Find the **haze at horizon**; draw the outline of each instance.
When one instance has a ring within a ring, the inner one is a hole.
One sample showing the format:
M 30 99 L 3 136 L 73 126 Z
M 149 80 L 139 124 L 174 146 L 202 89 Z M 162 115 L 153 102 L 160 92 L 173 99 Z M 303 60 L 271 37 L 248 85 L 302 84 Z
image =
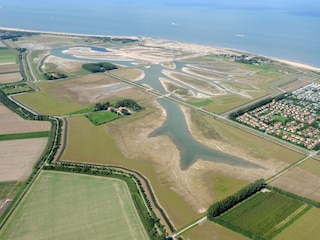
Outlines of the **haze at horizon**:
M 318 47 L 320 43 L 320 4 L 314 0 L 309 0 L 302 2 L 298 0 L 271 0 L 267 1 L 261 0 L 227 0 L 223 1 L 195 0 L 178 0 L 174 1 L 164 0 L 149 1 L 141 0 L 134 1 L 122 0 L 113 0 L 105 2 L 94 0 L 89 3 L 83 0 L 73 1 L 58 0 L 53 2 L 46 2 L 38 0 L 23 1 L 19 0 L 0 0 L 0 26 L 5 27 L 20 28 L 33 30 L 110 35 L 126 35 L 143 36 L 168 39 L 186 42 L 234 48 L 265 55 L 288 59 L 309 64 L 320 67 L 320 51 Z

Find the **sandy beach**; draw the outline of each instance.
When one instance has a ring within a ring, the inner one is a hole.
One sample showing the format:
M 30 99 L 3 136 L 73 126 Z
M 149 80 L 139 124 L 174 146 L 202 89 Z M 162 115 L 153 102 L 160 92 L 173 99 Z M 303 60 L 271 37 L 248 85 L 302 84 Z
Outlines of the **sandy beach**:
M 138 59 L 148 61 L 148 60 L 154 63 L 165 62 L 187 58 L 190 58 L 190 54 L 194 57 L 209 54 L 225 54 L 230 53 L 241 52 L 246 53 L 246 51 L 239 49 L 226 48 L 213 46 L 207 46 L 195 44 L 184 43 L 170 40 L 160 39 L 156 39 L 148 37 L 126 36 L 115 36 L 105 35 L 85 34 L 74 33 L 60 32 L 55 32 L 23 29 L 15 28 L 0 27 L 0 30 L 7 31 L 28 32 L 44 34 L 65 36 L 76 37 L 91 37 L 101 37 L 122 38 L 137 39 L 135 40 L 143 41 L 145 46 L 149 46 L 151 48 L 158 48 L 162 47 L 165 48 L 172 49 L 172 51 L 178 50 L 187 51 L 189 52 L 188 56 L 175 56 L 174 59 L 166 57 L 167 58 L 157 56 L 143 57 L 142 56 L 140 51 L 131 51 L 131 54 L 125 51 L 123 52 L 119 51 L 114 55 L 123 56 L 130 57 L 134 59 Z M 317 67 L 306 64 L 293 61 L 285 59 L 277 58 L 270 56 L 262 56 L 269 59 L 287 64 L 293 66 L 313 71 L 320 72 L 320 67 Z M 248 54 L 255 54 L 251 53 L 247 52 Z M 69 54 L 73 54 L 71 51 Z

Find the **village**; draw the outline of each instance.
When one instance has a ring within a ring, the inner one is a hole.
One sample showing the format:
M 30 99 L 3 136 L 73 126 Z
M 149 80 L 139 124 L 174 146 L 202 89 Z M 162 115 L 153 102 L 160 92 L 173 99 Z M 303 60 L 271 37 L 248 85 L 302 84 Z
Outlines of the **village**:
M 241 115 L 236 118 L 237 121 L 257 129 L 271 135 L 273 135 L 295 144 L 305 147 L 311 150 L 318 150 L 320 147 L 319 110 L 320 104 L 319 102 L 320 98 L 320 84 L 313 83 L 296 90 L 291 93 L 293 94 L 286 94 L 284 98 L 278 101 L 274 100 L 253 110 L 252 110 Z

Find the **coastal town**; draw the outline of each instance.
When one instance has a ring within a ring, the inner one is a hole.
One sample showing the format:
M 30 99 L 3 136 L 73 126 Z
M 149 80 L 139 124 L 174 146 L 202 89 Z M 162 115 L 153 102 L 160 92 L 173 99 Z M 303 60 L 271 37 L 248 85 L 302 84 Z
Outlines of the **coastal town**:
M 244 113 L 236 118 L 237 121 L 269 134 L 298 145 L 305 147 L 310 150 L 318 150 L 320 147 L 319 110 L 320 104 L 319 102 L 320 98 L 320 84 L 313 83 L 296 90 L 291 93 L 293 94 L 286 94 L 284 98 L 278 101 L 274 100 L 250 111 Z

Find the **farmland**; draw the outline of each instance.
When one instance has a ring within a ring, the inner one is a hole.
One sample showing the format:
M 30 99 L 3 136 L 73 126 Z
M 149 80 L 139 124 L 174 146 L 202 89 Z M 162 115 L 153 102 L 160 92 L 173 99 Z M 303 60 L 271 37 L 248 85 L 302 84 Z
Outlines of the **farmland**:
M 312 208 L 302 216 L 298 219 L 288 228 L 287 228 L 274 238 L 275 240 L 292 239 L 296 239 L 297 237 L 300 239 L 319 239 L 320 237 L 319 227 L 320 209 L 318 208 Z
M 16 62 L 16 52 L 17 51 L 13 50 L 6 48 L 0 47 L 0 63 L 15 62 Z
M 297 200 L 272 192 L 264 192 L 266 193 L 259 192 L 247 200 L 218 217 L 222 224 L 228 226 L 232 226 L 245 234 L 251 236 L 258 236 L 264 239 L 270 239 L 272 238 L 290 223 L 307 211 L 311 207 Z
M 40 121 L 42 122 L 31 121 L 22 119 L 22 118 L 14 113 L 2 104 L 0 104 L 0 126 L 1 124 L 0 133 L 0 153 L 1 157 L 0 170 L 0 182 L 9 181 L 23 181 L 28 178 L 34 164 L 41 155 L 46 146 L 48 139 L 50 127 L 50 122 Z
M 74 238 L 79 239 L 148 239 L 142 224 L 135 209 L 126 184 L 120 180 L 64 173 L 52 172 L 41 172 L 33 186 L 14 213 L 7 226 L 1 233 L 0 238 L 3 239 L 35 239 L 34 240 L 47 238 L 52 239 L 70 239 Z
M 35 121 L 25 120 L 16 114 L 14 113 L 2 104 L 0 102 L 0 125 L 2 126 L 0 129 L 0 135 L 7 134 L 21 133 L 32 132 L 46 131 L 50 130 L 50 122 L 42 121 Z
M 320 181 L 319 176 L 320 166 L 319 162 L 312 159 L 307 159 L 304 163 L 288 172 L 271 183 L 271 185 L 275 186 L 302 196 L 318 201 L 320 201 L 320 197 L 319 188 Z
M 1 75 L 1 79 L 0 83 L 10 83 L 17 82 L 23 79 L 22 78 L 22 77 L 20 73 L 18 72 L 13 72 L 15 73 L 11 73 L 1 74 L 0 77 Z
M 10 62 L 8 63 L 4 63 L 0 64 L 0 72 L 1 74 L 8 73 L 18 72 L 19 70 L 19 65 L 15 63 Z
M 26 180 L 32 171 L 32 167 L 39 158 L 44 150 L 46 146 L 48 140 L 45 136 L 45 138 L 21 139 L 16 140 L 0 141 L 1 168 L 0 169 L 0 182 L 7 181 L 22 181 Z

